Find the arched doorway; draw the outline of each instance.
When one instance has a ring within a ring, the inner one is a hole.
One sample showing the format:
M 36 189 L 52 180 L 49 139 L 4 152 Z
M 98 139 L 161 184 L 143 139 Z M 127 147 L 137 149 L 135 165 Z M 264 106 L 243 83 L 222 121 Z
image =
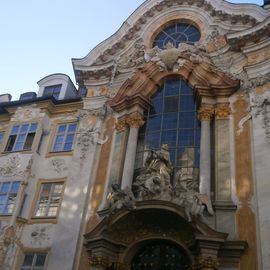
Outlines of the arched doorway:
M 186 253 L 174 244 L 170 242 L 164 241 L 158 240 L 160 241 L 155 241 L 148 243 L 139 249 L 132 261 L 131 266 L 131 270 L 184 270 L 188 268 L 190 264 L 190 260 Z

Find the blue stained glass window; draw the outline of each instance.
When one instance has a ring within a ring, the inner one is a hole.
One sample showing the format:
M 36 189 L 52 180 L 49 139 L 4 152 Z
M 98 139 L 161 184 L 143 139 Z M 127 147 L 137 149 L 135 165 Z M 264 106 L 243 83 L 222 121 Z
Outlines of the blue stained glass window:
M 139 141 L 138 145 L 140 145 L 137 150 L 136 165 L 137 169 L 142 168 L 144 159 L 150 149 L 159 150 L 164 143 L 168 144 L 170 153 L 171 161 L 175 169 L 174 175 L 176 175 L 177 171 L 183 169 L 191 170 L 195 173 L 194 177 L 198 177 L 199 166 L 200 132 L 200 123 L 197 117 L 197 108 L 192 89 L 188 85 L 184 80 L 177 78 L 169 78 L 164 83 L 151 98 L 152 108 L 145 112 L 146 125 L 139 130 Z
M 71 151 L 73 146 L 73 143 L 77 127 L 77 123 L 74 123 L 70 124 L 58 125 L 57 133 L 55 138 L 53 147 L 52 151 L 54 152 L 67 151 Z
M 157 46 L 161 49 L 165 49 L 165 48 L 168 43 L 173 43 L 174 47 L 178 47 L 180 43 L 186 43 L 192 45 L 196 42 L 200 40 L 201 35 L 199 30 L 194 26 L 189 24 L 183 23 L 174 23 L 161 31 L 156 37 L 153 44 L 153 47 Z

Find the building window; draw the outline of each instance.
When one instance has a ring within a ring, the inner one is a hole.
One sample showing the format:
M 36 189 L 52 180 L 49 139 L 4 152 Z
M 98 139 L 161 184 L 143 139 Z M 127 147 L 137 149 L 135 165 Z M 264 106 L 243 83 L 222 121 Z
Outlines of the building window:
M 18 192 L 20 187 L 20 182 L 18 181 L 14 181 L 16 182 L 0 182 L 0 215 L 10 215 L 12 214 L 15 207 L 16 200 Z
M 198 182 L 199 171 L 200 149 L 200 123 L 197 117 L 197 106 L 193 96 L 193 91 L 183 79 L 173 78 L 165 81 L 163 85 L 160 88 L 151 98 L 152 108 L 145 112 L 146 124 L 139 130 L 139 136 L 136 159 L 136 169 L 139 170 L 143 167 L 143 162 L 150 150 L 159 150 L 162 144 L 169 144 L 169 149 L 171 162 L 175 169 L 173 179 L 177 173 L 189 174 L 193 174 L 193 179 Z
M 156 37 L 153 44 L 153 47 L 157 46 L 157 47 L 161 49 L 165 49 L 167 44 L 170 43 L 175 47 L 178 47 L 180 43 L 185 43 L 189 44 L 194 45 L 194 43 L 200 40 L 201 35 L 198 29 L 194 26 L 189 24 L 181 23 L 176 23 L 172 25 L 171 25 L 160 32 Z
M 54 152 L 67 151 L 71 151 L 73 147 L 73 144 L 77 126 L 77 124 L 73 123 L 71 124 L 63 124 L 58 126 L 57 131 L 54 142 L 52 150 Z
M 4 136 L 4 132 L 0 132 L 0 145 L 2 143 Z
M 37 123 L 33 123 L 31 124 L 26 124 L 13 126 L 11 133 L 9 137 L 7 145 L 5 149 L 6 152 L 18 151 L 25 150 L 31 150 L 32 144 L 33 143 L 37 127 Z
M 37 217 L 56 217 L 59 209 L 62 196 L 63 188 L 64 184 L 59 182 L 60 183 L 42 183 L 41 186 L 38 202 L 36 207 L 34 216 Z
M 59 97 L 62 86 L 62 84 L 58 84 L 60 85 L 54 85 L 45 87 L 43 96 L 52 96 L 56 99 L 60 98 Z
M 45 269 L 45 265 L 47 254 L 45 253 L 28 253 L 26 254 L 25 255 L 24 260 L 21 268 L 19 269 L 24 270 L 41 270 Z

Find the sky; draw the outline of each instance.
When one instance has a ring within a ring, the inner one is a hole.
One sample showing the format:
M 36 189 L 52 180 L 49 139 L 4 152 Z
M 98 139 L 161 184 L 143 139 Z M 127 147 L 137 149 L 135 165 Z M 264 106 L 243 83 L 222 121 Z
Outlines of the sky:
M 75 84 L 75 81 L 71 58 L 81 58 L 87 55 L 94 47 L 117 31 L 125 20 L 131 15 L 133 11 L 142 4 L 144 0 L 46 0 L 16 0 L 6 1 L 2 0 L 0 6 L 0 94 L 10 93 L 12 96 L 12 100 L 18 100 L 21 93 L 32 91 L 37 92 L 38 88 L 37 81 L 50 74 L 57 73 L 66 73 Z M 259 5 L 263 5 L 263 0 L 232 0 L 231 3 L 254 3 Z

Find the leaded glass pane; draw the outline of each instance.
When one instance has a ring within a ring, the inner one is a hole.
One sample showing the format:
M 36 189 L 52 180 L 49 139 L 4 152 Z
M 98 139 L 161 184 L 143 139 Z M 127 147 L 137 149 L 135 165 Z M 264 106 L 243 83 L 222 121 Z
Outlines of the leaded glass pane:
M 198 29 L 194 26 L 189 24 L 183 23 L 176 23 L 172 25 L 171 25 L 160 32 L 156 37 L 153 44 L 153 47 L 157 46 L 161 49 L 165 49 L 167 44 L 169 43 L 173 44 L 174 47 L 178 47 L 180 43 L 185 43 L 193 45 L 196 42 L 200 40 L 201 35 Z
M 197 118 L 196 105 L 192 90 L 184 80 L 173 78 L 165 81 L 164 83 L 151 98 L 152 108 L 145 112 L 146 125 L 139 130 L 139 138 L 135 168 L 138 169 L 142 168 L 143 160 L 149 150 L 156 150 L 160 149 L 162 144 L 168 143 L 172 165 L 175 167 L 174 176 L 179 169 L 181 173 L 190 173 L 190 171 L 194 172 L 194 178 L 198 177 L 199 165 L 200 131 L 200 124 Z

